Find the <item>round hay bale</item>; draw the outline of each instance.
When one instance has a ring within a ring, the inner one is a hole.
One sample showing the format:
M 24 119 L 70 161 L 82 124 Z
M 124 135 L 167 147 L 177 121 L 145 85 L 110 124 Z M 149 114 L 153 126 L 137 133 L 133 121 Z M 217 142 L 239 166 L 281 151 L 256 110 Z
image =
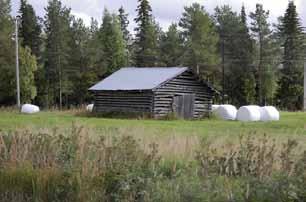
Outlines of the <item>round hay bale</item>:
M 31 114 L 36 113 L 38 113 L 40 110 L 38 106 L 30 104 L 26 104 L 22 105 L 21 109 L 21 113 Z
M 275 107 L 271 106 L 265 106 L 260 108 L 261 117 L 261 121 L 279 121 L 280 116 L 279 112 Z
M 236 118 L 237 112 L 237 108 L 235 106 L 231 105 L 221 105 L 217 108 L 216 112 L 217 116 L 222 119 L 227 120 L 235 120 Z
M 260 107 L 255 105 L 250 105 L 248 106 L 244 106 L 240 107 L 237 113 L 237 120 L 245 122 L 254 121 L 260 121 L 261 118 Z
M 212 112 L 214 112 L 218 109 L 220 105 L 212 105 Z
M 94 104 L 90 104 L 86 106 L 86 111 L 91 112 L 93 111 Z

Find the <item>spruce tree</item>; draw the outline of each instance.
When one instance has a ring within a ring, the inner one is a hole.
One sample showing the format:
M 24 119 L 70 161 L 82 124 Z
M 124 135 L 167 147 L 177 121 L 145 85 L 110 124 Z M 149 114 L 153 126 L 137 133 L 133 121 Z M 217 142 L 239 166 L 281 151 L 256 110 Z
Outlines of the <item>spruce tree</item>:
M 14 42 L 11 38 L 14 32 L 14 25 L 13 20 L 10 15 L 11 9 L 10 0 L 0 0 L 0 104 L 5 105 L 9 105 L 15 103 L 15 88 L 16 90 L 15 81 L 15 63 Z
M 19 27 L 19 33 L 22 40 L 21 39 L 23 48 L 24 47 L 28 46 L 31 50 L 32 54 L 33 54 L 37 57 L 41 56 L 40 55 L 40 51 L 41 41 L 40 37 L 41 31 L 41 25 L 39 24 L 39 20 L 35 13 L 34 9 L 33 9 L 32 5 L 28 4 L 27 0 L 21 0 L 20 4 L 20 8 L 19 12 L 21 16 L 21 23 Z
M 241 23 L 247 27 L 243 27 L 247 30 L 244 31 L 248 32 L 247 21 L 247 15 L 245 10 L 245 6 L 243 5 L 241 8 L 240 16 L 241 20 Z
M 88 67 L 92 69 L 98 77 L 102 79 L 105 72 L 105 68 L 103 65 L 103 53 L 102 46 L 100 40 L 100 29 L 98 23 L 98 21 L 92 18 L 91 20 L 91 24 L 89 30 L 89 39 L 86 45 L 87 53 L 89 57 L 88 58 Z
M 244 6 L 242 6 L 240 15 L 241 27 L 241 28 L 237 37 L 239 37 L 239 46 L 240 48 L 238 49 L 240 57 L 238 58 L 240 59 L 239 64 L 243 69 L 243 77 L 240 79 L 244 82 L 243 83 L 242 87 L 240 88 L 242 96 L 242 100 L 240 101 L 240 105 L 247 105 L 255 103 L 256 99 L 256 93 L 255 89 L 256 87 L 255 74 L 254 76 L 255 70 L 253 66 L 253 52 L 254 54 L 253 46 L 253 42 L 250 35 L 248 26 L 247 21 L 247 17 Z
M 129 24 L 128 15 L 125 11 L 123 7 L 121 6 L 119 10 L 119 16 L 118 14 L 121 30 L 125 43 L 125 55 L 126 65 L 128 65 L 132 62 L 131 59 L 132 52 L 131 51 L 132 40 L 131 35 L 128 29 Z
M 303 36 L 301 24 L 293 1 L 290 1 L 287 9 L 285 15 L 281 18 L 281 22 L 279 28 L 279 32 L 281 39 L 283 42 L 284 51 L 283 54 L 283 67 L 281 70 L 281 77 L 279 83 L 279 87 L 277 95 L 279 101 L 280 107 L 290 110 L 301 110 L 303 106 L 303 56 L 304 52 L 303 47 Z
M 11 8 L 10 7 L 10 1 L 6 0 L 0 0 L 0 104 L 10 105 L 15 103 L 16 92 L 15 57 L 15 42 L 11 38 L 14 34 L 14 25 L 13 20 L 10 15 Z M 19 50 L 20 78 L 21 103 L 30 102 L 35 98 L 36 94 L 36 88 L 34 82 L 34 73 L 37 69 L 36 58 L 31 53 L 30 48 L 24 48 L 20 46 Z
M 221 55 L 224 60 L 224 78 L 225 82 L 224 89 L 225 92 L 228 96 L 229 102 L 235 105 L 240 106 L 246 104 L 247 100 L 245 93 L 245 81 L 246 73 L 249 69 L 250 62 L 248 53 L 250 52 L 248 45 L 250 44 L 250 40 L 247 40 L 247 29 L 246 31 L 241 18 L 236 12 L 232 11 L 232 7 L 225 5 L 224 6 L 215 8 L 215 19 L 217 23 L 217 29 L 221 40 L 219 46 Z M 247 85 L 248 88 L 251 85 Z M 251 82 L 250 78 L 248 81 Z M 255 91 L 255 85 L 254 88 Z
M 142 67 L 151 66 L 155 66 L 158 61 L 158 39 L 156 25 L 151 14 L 152 10 L 148 0 L 138 0 L 139 4 L 136 10 L 138 14 L 135 20 L 136 24 L 137 22 L 137 26 L 135 29 L 136 33 L 135 46 L 135 62 L 136 66 L 144 66 Z
M 96 22 L 94 20 L 91 28 L 86 27 L 82 19 L 73 19 L 71 30 L 72 34 L 71 48 L 70 57 L 70 64 L 71 68 L 70 79 L 72 83 L 72 93 L 70 97 L 72 104 L 78 105 L 90 102 L 92 99 L 92 94 L 88 91 L 88 87 L 93 85 L 97 80 L 96 71 L 95 73 L 94 69 L 91 64 L 91 57 L 93 57 L 91 54 L 91 48 L 94 48 L 99 42 L 95 40 L 95 44 L 90 43 L 91 37 L 93 37 L 98 30 Z M 93 44 L 93 47 L 89 46 Z
M 86 70 L 85 68 L 88 66 L 88 59 L 89 55 L 87 53 L 86 45 L 87 45 L 89 38 L 90 32 L 88 28 L 85 25 L 82 19 L 73 19 L 73 21 L 71 29 L 71 41 L 70 43 L 71 45 L 69 57 L 70 57 L 70 64 L 73 69 L 76 72 L 82 72 Z
M 166 66 L 179 66 L 183 50 L 183 41 L 179 31 L 177 27 L 177 24 L 171 24 L 168 29 L 166 33 L 162 35 L 161 40 L 161 62 Z
M 20 7 L 19 11 L 21 18 L 20 20 L 21 22 L 19 26 L 19 33 L 21 41 L 23 48 L 29 47 L 32 55 L 34 55 L 37 61 L 38 70 L 35 73 L 34 77 L 37 90 L 37 95 L 34 102 L 40 106 L 44 106 L 44 99 L 45 87 L 46 83 L 45 82 L 45 78 L 43 72 L 42 42 L 41 31 L 41 19 L 36 15 L 34 10 L 32 6 L 25 0 L 20 0 Z
M 252 21 L 251 24 L 251 29 L 253 33 L 256 38 L 257 44 L 258 55 L 257 60 L 257 87 L 258 105 L 264 105 L 273 99 L 273 91 L 275 91 L 276 87 L 275 69 L 277 65 L 275 64 L 274 57 L 274 49 L 271 37 L 272 37 L 272 32 L 270 28 L 270 24 L 268 23 L 269 11 L 264 11 L 262 4 L 256 4 L 256 11 L 251 13 L 250 17 Z
M 58 0 L 50 0 L 46 9 L 45 22 L 44 20 L 46 37 L 45 60 L 45 66 L 47 85 L 47 106 L 55 105 L 56 103 L 61 109 L 63 102 L 63 96 L 67 97 L 71 90 L 71 84 L 69 80 L 69 72 L 70 66 L 69 61 L 69 57 L 71 41 L 71 33 L 70 26 L 71 20 L 70 9 L 67 8 L 61 5 L 63 4 Z
M 179 22 L 179 26 L 183 29 L 184 43 L 184 55 L 183 64 L 193 68 L 195 71 L 199 71 L 203 76 L 209 76 L 213 75 L 215 70 L 215 66 L 218 62 L 217 46 L 218 40 L 218 36 L 216 32 L 214 24 L 208 13 L 205 11 L 204 7 L 197 3 L 193 3 L 190 7 L 185 7 L 183 15 Z
M 121 31 L 119 20 L 117 15 L 109 13 L 110 12 L 106 9 L 105 8 L 103 16 L 102 25 L 100 29 L 100 39 L 102 48 L 103 60 L 103 65 L 106 69 L 105 76 L 110 74 L 126 64 L 125 55 L 125 46 L 122 32 Z
M 119 11 L 119 15 L 118 15 L 120 23 L 121 30 L 123 35 L 124 41 L 125 39 L 126 44 L 129 44 L 131 38 L 130 33 L 128 29 L 129 24 L 128 15 L 125 11 L 123 7 L 121 6 L 118 11 Z

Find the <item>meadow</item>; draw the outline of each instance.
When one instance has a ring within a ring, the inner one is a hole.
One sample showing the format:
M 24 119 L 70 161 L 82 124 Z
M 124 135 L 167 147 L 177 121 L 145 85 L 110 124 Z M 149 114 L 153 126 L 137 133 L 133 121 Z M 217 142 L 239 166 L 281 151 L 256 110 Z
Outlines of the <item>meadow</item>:
M 138 119 L 125 119 L 105 118 L 90 116 L 77 110 L 71 111 L 63 111 L 41 112 L 37 114 L 30 115 L 22 114 L 16 111 L 2 109 L 0 112 L 0 129 L 4 131 L 20 129 L 36 129 L 36 130 L 49 128 L 69 128 L 74 123 L 93 129 L 97 131 L 102 131 L 110 129 L 129 129 L 126 131 L 144 130 L 149 134 L 172 135 L 186 135 L 209 136 L 215 136 L 236 135 L 242 133 L 247 133 L 256 131 L 259 133 L 263 133 L 271 135 L 283 136 L 300 135 L 306 135 L 306 113 L 300 112 L 282 112 L 280 121 L 276 122 L 261 122 L 245 123 L 234 121 L 225 121 L 214 118 L 209 118 L 201 120 L 188 121 L 184 120 L 160 120 Z
M 114 118 L 106 118 L 93 116 L 81 110 L 59 111 L 43 111 L 37 114 L 30 115 L 22 114 L 15 110 L 9 109 L 2 109 L 0 112 L 0 130 L 5 132 L 10 131 L 32 131 L 41 132 L 57 130 L 64 132 L 69 132 L 73 125 L 83 127 L 90 131 L 89 133 L 94 136 L 132 136 L 140 141 L 145 149 L 153 142 L 158 144 L 161 153 L 170 157 L 190 158 L 198 147 L 199 143 L 202 138 L 210 139 L 215 145 L 223 144 L 227 142 L 234 142 L 238 140 L 239 135 L 246 135 L 250 134 L 259 135 L 267 135 L 275 139 L 280 142 L 285 141 L 290 137 L 306 143 L 306 113 L 300 112 L 281 112 L 281 121 L 275 122 L 255 122 L 244 123 L 236 121 L 224 121 L 213 117 L 201 120 L 165 120 Z
M 281 121 L 273 122 L 242 123 L 234 121 L 223 121 L 214 117 L 207 119 L 190 121 L 180 120 L 121 119 L 109 118 L 101 118 L 89 115 L 81 110 L 65 111 L 51 111 L 30 115 L 25 115 L 10 109 L 1 109 L 0 114 L 0 201 L 13 201 L 17 202 L 32 201 L 69 201 L 88 202 L 103 201 L 107 202 L 118 201 L 132 202 L 173 201 L 179 202 L 195 201 L 228 202 L 235 201 L 239 202 L 252 201 L 256 202 L 293 201 L 306 201 L 306 113 L 298 112 L 281 112 Z

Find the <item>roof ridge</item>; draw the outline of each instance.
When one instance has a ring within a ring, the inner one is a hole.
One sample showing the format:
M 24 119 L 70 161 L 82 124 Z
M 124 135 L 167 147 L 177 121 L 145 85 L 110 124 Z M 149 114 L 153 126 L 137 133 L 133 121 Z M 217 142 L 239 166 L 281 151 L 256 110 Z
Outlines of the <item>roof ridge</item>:
M 123 69 L 129 68 L 142 69 L 158 69 L 156 68 L 160 69 L 164 69 L 177 68 L 189 68 L 187 67 L 178 67 L 172 66 L 174 67 L 123 67 L 118 70 Z

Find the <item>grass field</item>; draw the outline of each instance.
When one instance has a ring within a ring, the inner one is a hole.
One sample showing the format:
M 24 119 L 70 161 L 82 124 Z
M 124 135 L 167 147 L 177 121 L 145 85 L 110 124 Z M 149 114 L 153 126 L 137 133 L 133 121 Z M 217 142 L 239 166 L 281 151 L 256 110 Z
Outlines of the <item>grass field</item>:
M 143 201 L 147 202 L 192 201 L 230 202 L 261 201 L 271 202 L 278 201 L 306 201 L 306 113 L 281 113 L 281 120 L 277 122 L 242 123 L 234 121 L 224 121 L 214 118 L 194 121 L 172 120 L 114 119 L 91 117 L 80 111 L 62 111 L 42 112 L 32 115 L 25 115 L 13 110 L 0 109 L 0 195 L 1 201 L 14 201 L 18 202 L 37 201 L 57 201 L 61 202 L 72 201 L 82 202 L 111 201 L 124 201 L 128 202 Z
M 158 120 L 116 119 L 81 116 L 77 114 L 82 114 L 75 111 L 69 111 L 61 112 L 57 111 L 49 112 L 43 112 L 32 115 L 21 114 L 16 111 L 8 111 L 2 110 L 0 113 L 0 130 L 4 132 L 20 130 L 26 130 L 38 132 L 51 131 L 56 129 L 64 132 L 71 129 L 73 125 L 85 127 L 89 134 L 108 136 L 114 136 L 119 135 L 128 136 L 132 136 L 141 141 L 144 148 L 146 148 L 153 142 L 158 144 L 160 152 L 165 155 L 176 156 L 188 158 L 192 155 L 199 144 L 201 138 L 204 137 L 209 139 L 217 145 L 224 144 L 238 139 L 239 135 L 246 135 L 250 134 L 258 136 L 265 134 L 281 142 L 291 138 L 298 139 L 302 146 L 306 146 L 306 113 L 293 113 L 285 112 L 281 113 L 281 120 L 277 122 L 269 122 L 243 123 L 235 121 L 227 121 L 219 120 L 215 118 L 191 121 L 177 120 Z
M 218 136 L 243 134 L 256 131 L 256 133 L 265 133 L 269 135 L 287 136 L 296 135 L 306 135 L 306 113 L 299 112 L 295 113 L 289 112 L 285 112 L 281 113 L 281 120 L 277 122 L 266 122 L 244 123 L 233 121 L 224 121 L 213 118 L 214 119 L 208 119 L 192 121 L 176 120 L 153 120 L 119 119 L 102 118 L 81 116 L 74 112 L 69 111 L 63 112 L 53 111 L 55 112 L 42 112 L 37 114 L 31 115 L 20 114 L 19 112 L 2 111 L 0 113 L 0 128 L 2 131 L 6 131 L 18 129 L 51 129 L 56 127 L 61 128 L 69 128 L 74 123 L 99 131 L 118 130 L 122 129 L 128 132 L 143 131 L 148 134 L 169 135 L 177 135 Z

